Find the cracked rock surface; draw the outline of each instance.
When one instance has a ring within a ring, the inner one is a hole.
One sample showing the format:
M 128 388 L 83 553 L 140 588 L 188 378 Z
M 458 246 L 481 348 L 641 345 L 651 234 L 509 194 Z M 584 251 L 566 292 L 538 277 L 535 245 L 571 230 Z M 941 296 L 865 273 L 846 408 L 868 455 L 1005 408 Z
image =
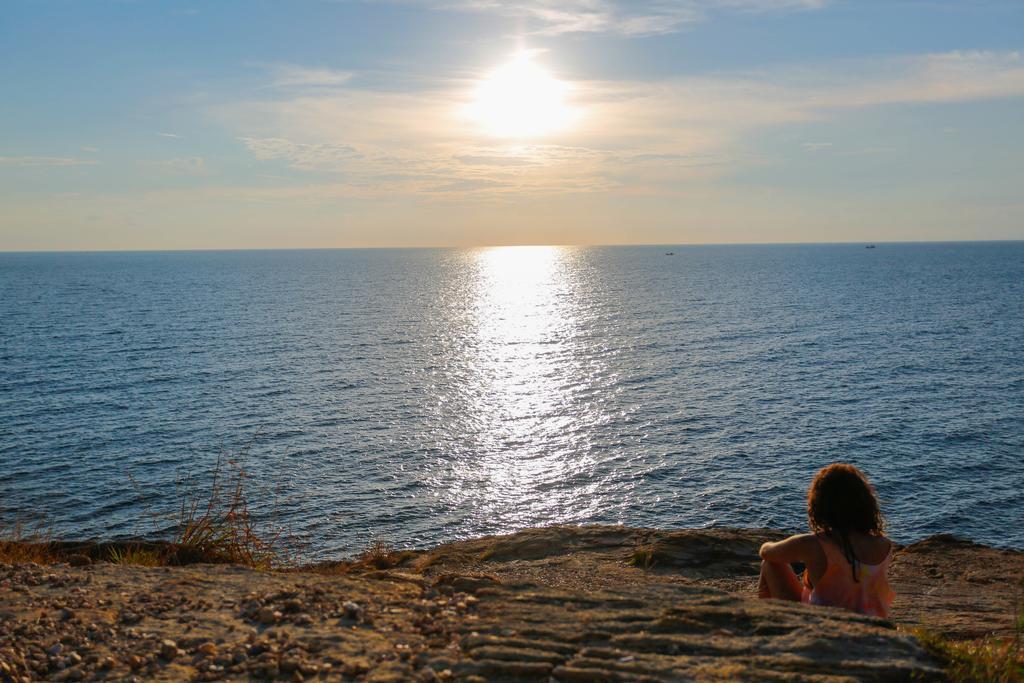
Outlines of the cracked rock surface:
M 102 563 L 0 565 L 0 681 L 100 680 L 631 681 L 728 680 L 828 681 L 939 680 L 942 674 L 909 634 L 883 621 L 842 611 L 752 599 L 755 564 L 749 549 L 774 532 L 720 531 L 659 532 L 612 527 L 556 527 L 457 543 L 405 556 L 399 565 L 386 570 L 325 565 L 298 571 L 264 572 L 222 565 L 145 568 Z M 944 554 L 965 560 L 991 550 L 942 540 L 917 550 L 905 549 L 905 570 L 925 576 Z M 998 622 L 993 613 L 960 610 L 954 628 L 968 630 Z M 932 618 L 925 603 L 904 604 L 894 617 L 920 621 Z M 627 564 L 640 547 L 655 563 L 645 569 Z M 999 594 L 976 572 L 969 582 L 978 591 Z M 984 571 L 1006 571 L 985 555 Z M 1001 562 L 1020 562 L 1020 554 L 998 555 Z M 951 578 L 944 590 L 957 590 Z

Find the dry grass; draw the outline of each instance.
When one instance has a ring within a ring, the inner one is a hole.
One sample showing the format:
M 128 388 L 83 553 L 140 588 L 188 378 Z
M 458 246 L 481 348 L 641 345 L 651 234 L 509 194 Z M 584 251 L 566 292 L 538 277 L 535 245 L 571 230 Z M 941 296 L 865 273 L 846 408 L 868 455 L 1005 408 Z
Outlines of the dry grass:
M 402 565 L 409 560 L 416 557 L 417 553 L 410 551 L 404 551 L 396 550 L 392 545 L 378 538 L 361 554 L 356 558 L 356 564 L 377 569 L 390 569 Z
M 182 497 L 179 517 L 174 538 L 170 543 L 170 555 L 164 563 L 185 564 L 200 562 L 238 564 L 259 569 L 267 569 L 285 564 L 280 530 L 265 534 L 258 531 L 249 509 L 245 489 L 246 471 L 234 460 L 227 460 L 230 476 L 224 477 L 223 459 L 219 459 L 212 474 L 208 493 L 198 493 L 193 490 Z
M 1024 599 L 1018 594 L 1016 612 L 1014 616 L 1014 636 L 1001 638 L 991 637 L 966 641 L 957 641 L 920 629 L 914 633 L 922 645 L 942 662 L 951 683 L 1024 683 Z M 1024 579 L 1020 588 L 1024 593 Z
M 421 553 L 409 550 L 397 550 L 389 543 L 381 539 L 376 539 L 368 547 L 353 559 L 318 563 L 301 567 L 301 570 L 330 575 L 339 575 L 360 574 L 371 571 L 385 570 L 413 565 L 413 561 L 421 557 Z M 421 569 L 415 566 L 415 572 Z
M 52 541 L 49 529 L 40 524 L 32 528 L 20 523 L 8 528 L 0 527 L 0 562 L 10 563 L 34 562 L 44 564 L 66 561 L 72 555 L 85 555 L 91 559 L 131 565 L 160 566 L 199 563 L 232 563 L 259 569 L 268 569 L 287 565 L 290 561 L 285 551 L 281 531 L 258 528 L 250 512 L 246 492 L 246 473 L 237 460 L 220 457 L 217 462 L 206 486 L 200 487 L 190 478 L 178 484 L 180 503 L 171 538 L 167 540 L 109 543 L 88 543 L 80 544 Z M 155 523 L 159 517 L 147 514 Z
M 920 631 L 915 634 L 923 646 L 941 661 L 952 683 L 1024 683 L 1024 654 L 1019 641 L 1013 638 L 987 638 L 970 641 L 954 641 L 926 631 Z
M 22 522 L 17 522 L 10 527 L 0 527 L 0 562 L 10 564 L 27 563 L 31 562 L 45 564 L 59 561 L 63 557 L 54 547 L 51 541 L 51 533 L 49 529 L 40 524 L 29 527 Z

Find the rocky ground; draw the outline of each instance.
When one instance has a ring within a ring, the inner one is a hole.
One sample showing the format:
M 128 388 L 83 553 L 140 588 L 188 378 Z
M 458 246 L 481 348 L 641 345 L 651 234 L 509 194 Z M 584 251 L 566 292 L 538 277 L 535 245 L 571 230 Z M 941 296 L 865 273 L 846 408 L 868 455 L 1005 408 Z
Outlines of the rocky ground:
M 461 680 L 650 681 L 705 680 L 941 680 L 941 672 L 904 628 L 920 625 L 958 637 L 1011 630 L 1015 583 L 1024 575 L 1024 555 L 938 537 L 901 549 L 891 571 L 899 598 L 893 614 L 896 625 L 842 611 L 753 599 L 757 545 L 780 534 L 769 531 L 658 531 L 610 527 L 553 527 L 441 546 L 430 551 L 377 556 L 372 563 L 322 565 L 297 571 L 263 572 L 222 565 L 151 568 L 116 565 L 75 556 L 75 565 L 0 565 L 0 680 L 236 680 L 243 679 L 404 681 Z

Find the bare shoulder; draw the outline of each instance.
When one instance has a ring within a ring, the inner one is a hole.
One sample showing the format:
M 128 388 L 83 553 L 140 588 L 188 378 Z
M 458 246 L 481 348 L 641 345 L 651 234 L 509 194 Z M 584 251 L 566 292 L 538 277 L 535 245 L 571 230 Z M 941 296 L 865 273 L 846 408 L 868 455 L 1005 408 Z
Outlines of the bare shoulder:
M 786 539 L 796 545 L 807 548 L 816 548 L 818 545 L 818 539 L 815 533 L 804 533 L 802 534 L 796 534 Z
M 763 560 L 792 562 L 805 561 L 809 558 L 817 555 L 820 551 L 817 539 L 814 534 L 797 534 L 777 542 L 763 544 L 759 553 Z
M 887 557 L 894 546 L 892 541 L 888 537 L 878 534 L 858 534 L 855 536 L 851 537 L 851 543 L 858 559 L 863 562 L 870 564 L 876 564 L 880 563 Z

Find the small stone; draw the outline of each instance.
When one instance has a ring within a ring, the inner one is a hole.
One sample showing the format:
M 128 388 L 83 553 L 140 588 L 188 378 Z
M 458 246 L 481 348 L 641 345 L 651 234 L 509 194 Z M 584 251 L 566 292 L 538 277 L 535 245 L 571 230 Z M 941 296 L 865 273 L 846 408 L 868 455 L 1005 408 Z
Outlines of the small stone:
M 171 661 L 177 657 L 179 651 L 176 642 L 172 640 L 166 639 L 161 642 L 160 656 L 166 660 Z
M 218 649 L 216 644 L 211 641 L 207 641 L 197 648 L 197 652 L 205 657 L 215 657 L 218 653 Z
M 83 567 L 92 565 L 92 560 L 87 556 L 83 554 L 72 554 L 67 558 L 68 564 L 72 567 Z
M 288 613 L 295 613 L 303 611 L 304 606 L 301 600 L 295 599 L 288 599 L 283 604 L 284 611 Z
M 101 670 L 108 670 L 112 669 L 117 665 L 114 659 L 110 657 L 106 657 L 98 663 L 98 668 Z
M 66 669 L 56 676 L 53 680 L 60 681 L 81 681 L 84 677 L 84 673 L 80 668 L 76 667 Z
M 353 619 L 357 619 L 361 616 L 363 609 L 359 604 L 353 601 L 347 601 L 343 603 L 343 608 L 347 617 Z
M 264 625 L 275 624 L 280 617 L 282 615 L 269 607 L 264 607 L 260 609 L 257 617 L 259 622 Z
M 55 657 L 59 656 L 63 650 L 63 645 L 60 643 L 56 643 L 56 644 L 47 649 L 46 652 L 49 656 Z

